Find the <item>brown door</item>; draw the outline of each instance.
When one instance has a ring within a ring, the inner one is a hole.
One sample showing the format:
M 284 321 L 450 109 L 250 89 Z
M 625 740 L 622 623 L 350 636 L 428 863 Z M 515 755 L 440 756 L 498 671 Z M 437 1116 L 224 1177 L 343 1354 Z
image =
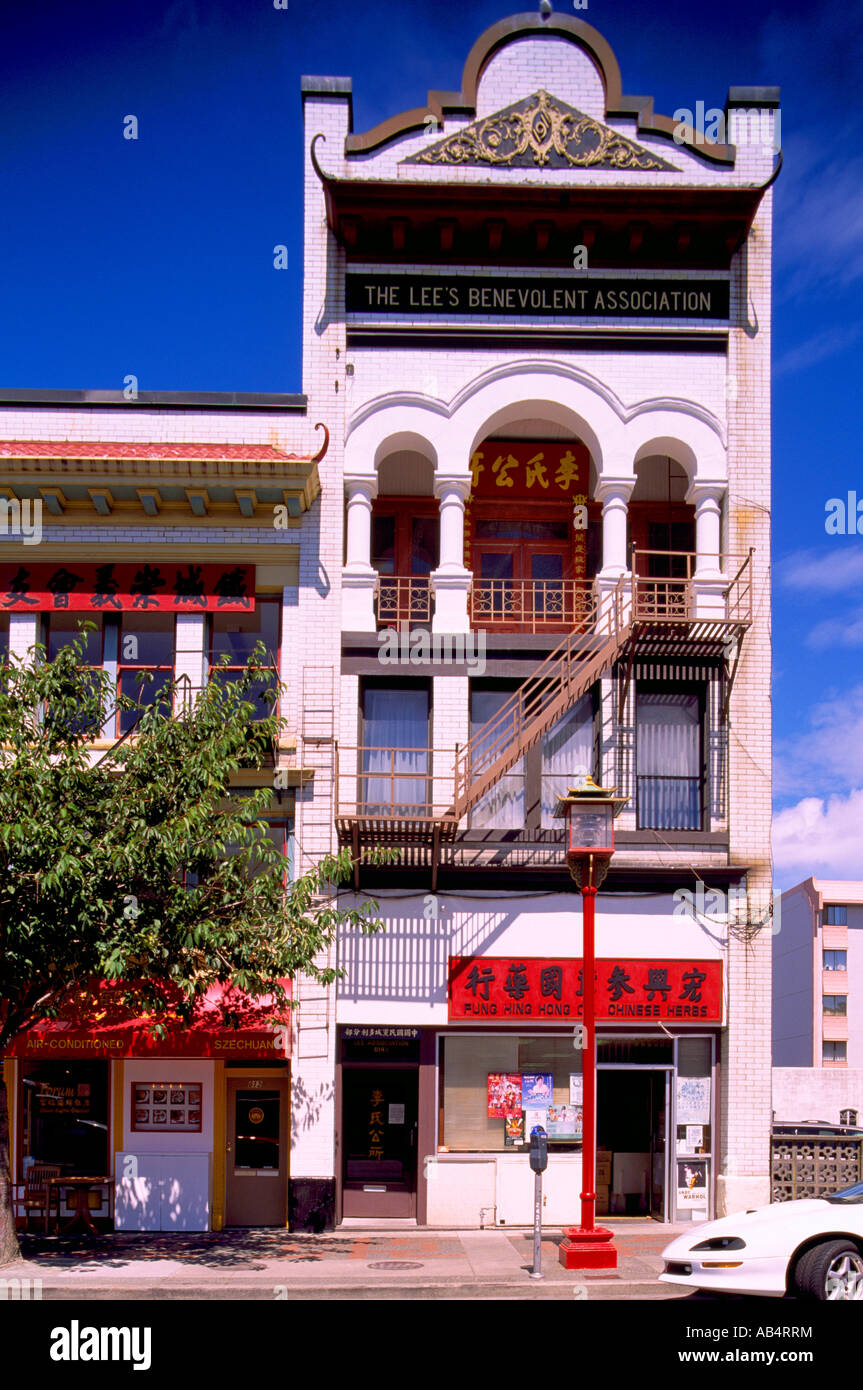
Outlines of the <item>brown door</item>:
M 556 529 L 553 523 L 519 523 L 485 522 L 477 525 L 485 533 L 496 527 L 504 534 L 513 532 L 509 539 L 493 541 L 481 540 L 474 544 L 474 574 L 478 582 L 474 608 L 480 625 L 487 623 L 509 631 L 559 630 L 572 625 L 574 605 L 569 581 L 572 573 L 571 542 L 545 539 L 543 531 Z
M 388 1068 L 347 1067 L 343 1068 L 343 1216 L 414 1217 L 416 1213 L 417 1156 L 418 1072 L 416 1067 Z
M 250 1077 L 246 1079 L 227 1079 L 226 1143 L 226 1226 L 286 1226 L 289 1147 L 290 1086 L 288 1080 Z

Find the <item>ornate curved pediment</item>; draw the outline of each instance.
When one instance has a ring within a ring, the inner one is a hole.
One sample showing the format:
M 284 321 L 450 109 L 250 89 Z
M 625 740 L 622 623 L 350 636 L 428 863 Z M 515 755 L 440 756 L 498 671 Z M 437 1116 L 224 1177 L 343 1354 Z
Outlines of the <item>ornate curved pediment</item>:
M 676 171 L 674 166 L 604 124 L 542 90 L 467 126 L 404 160 L 404 164 L 415 164 L 520 168 L 602 168 L 642 171 Z

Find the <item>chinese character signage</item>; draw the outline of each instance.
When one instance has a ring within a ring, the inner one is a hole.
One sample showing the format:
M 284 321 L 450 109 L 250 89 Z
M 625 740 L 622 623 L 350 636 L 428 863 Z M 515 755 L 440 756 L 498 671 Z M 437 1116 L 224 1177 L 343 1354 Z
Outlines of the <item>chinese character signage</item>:
M 449 1016 L 451 1021 L 468 1022 L 531 1020 L 540 1023 L 583 1017 L 583 972 L 581 959 L 549 960 L 542 957 L 450 957 Z M 600 1021 L 663 1020 L 722 1023 L 722 964 L 717 960 L 608 958 L 597 961 L 595 982 L 596 1016 Z
M 222 612 L 246 612 L 254 608 L 255 567 L 141 562 L 92 564 L 70 561 L 68 565 L 13 563 L 0 564 L 0 609 L 13 612 L 65 610 L 86 613 L 119 611 Z
M 586 505 L 589 483 L 590 456 L 585 445 L 575 442 L 535 442 L 520 440 L 487 440 L 471 457 L 472 485 L 471 500 L 492 499 L 506 502 L 517 498 L 545 502 L 575 501 Z

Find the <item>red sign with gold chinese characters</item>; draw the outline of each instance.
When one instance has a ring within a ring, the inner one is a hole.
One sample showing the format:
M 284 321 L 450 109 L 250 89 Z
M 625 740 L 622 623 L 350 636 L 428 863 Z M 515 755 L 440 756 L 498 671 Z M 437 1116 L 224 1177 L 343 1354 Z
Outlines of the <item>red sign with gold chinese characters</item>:
M 150 611 L 188 612 L 203 611 L 242 612 L 254 608 L 255 566 L 160 563 L 80 563 L 74 559 L 66 565 L 19 562 L 0 565 L 0 610 L 19 612 L 63 609 L 77 612 Z
M 460 1022 L 504 1022 L 528 1019 L 537 1023 L 554 1023 L 566 1018 L 577 1021 L 583 1017 L 583 971 L 581 958 L 481 957 L 450 957 L 449 1019 Z M 716 960 L 615 958 L 596 960 L 596 1018 L 602 1022 L 641 1020 L 711 1023 L 722 1022 L 722 964 Z
M 481 498 L 501 500 L 528 499 L 547 502 L 576 501 L 586 504 L 589 485 L 590 455 L 585 445 L 569 441 L 543 442 L 520 440 L 486 440 L 471 458 L 472 484 L 471 501 Z

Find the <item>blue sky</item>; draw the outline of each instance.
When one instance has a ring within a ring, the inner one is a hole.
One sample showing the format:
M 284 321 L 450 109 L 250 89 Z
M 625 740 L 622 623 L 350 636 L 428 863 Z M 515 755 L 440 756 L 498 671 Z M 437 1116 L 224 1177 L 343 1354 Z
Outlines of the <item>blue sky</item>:
M 289 0 L 286 11 L 265 0 L 151 0 L 147 3 L 0 0 L 0 385 L 121 389 L 130 372 L 144 389 L 298 391 L 301 386 L 301 73 L 353 76 L 356 130 L 424 101 L 427 88 L 458 89 L 465 55 L 483 28 L 512 12 L 502 3 L 438 4 Z M 776 186 L 774 313 L 774 726 L 776 742 L 776 879 L 781 888 L 807 875 L 863 877 L 863 536 L 827 536 L 825 502 L 863 488 L 857 433 L 863 323 L 863 117 L 857 91 L 863 71 L 863 5 L 739 0 L 689 11 L 668 4 L 656 13 L 640 0 L 592 0 L 578 14 L 599 29 L 617 54 L 625 92 L 654 94 L 657 111 L 722 105 L 729 84 L 780 85 L 785 166 Z M 289 246 L 289 270 L 274 271 L 272 247 Z M 123 140 L 125 115 L 138 116 L 139 140 Z

